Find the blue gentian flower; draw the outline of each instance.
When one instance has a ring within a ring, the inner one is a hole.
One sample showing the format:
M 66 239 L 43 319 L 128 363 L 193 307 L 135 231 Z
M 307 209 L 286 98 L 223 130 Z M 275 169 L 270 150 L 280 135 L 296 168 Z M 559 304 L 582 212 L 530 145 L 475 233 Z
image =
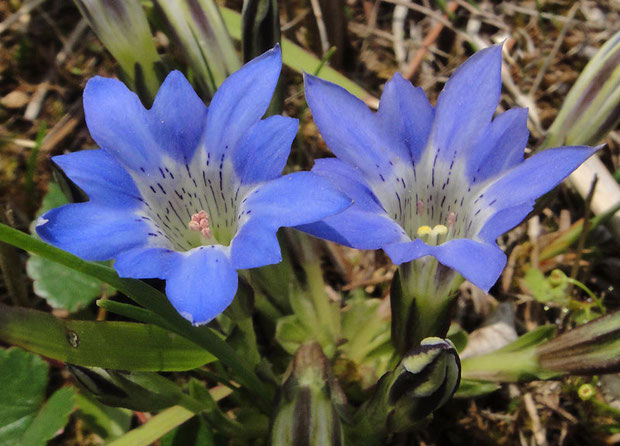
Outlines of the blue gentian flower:
M 231 302 L 237 290 L 237 270 L 277 263 L 282 259 L 275 231 L 280 227 L 310 223 L 343 210 L 352 202 L 324 178 L 309 172 L 299 172 L 281 177 L 298 125 L 297 119 L 274 116 L 261 120 L 270 102 L 281 68 L 281 50 L 276 47 L 246 65 L 223 82 L 207 109 L 180 72 L 173 72 L 166 78 L 149 110 L 118 80 L 96 77 L 87 82 L 84 94 L 86 124 L 99 149 L 58 156 L 53 159 L 74 182 L 88 194 L 90 201 L 56 208 L 43 215 L 37 225 L 37 232 L 43 240 L 88 260 L 115 259 L 114 267 L 122 277 L 166 279 L 166 295 L 177 310 L 193 324 L 206 323 L 222 312 Z
M 370 111 L 365 104 L 338 86 L 309 75 L 305 78 L 306 98 L 317 126 L 328 146 L 338 158 L 318 159 L 312 171 L 323 176 L 354 199 L 354 204 L 342 213 L 300 228 L 311 234 L 359 249 L 383 249 L 396 265 L 426 256 L 433 256 L 442 264 L 461 273 L 464 277 L 485 291 L 495 283 L 506 263 L 506 256 L 496 244 L 497 237 L 518 224 L 533 208 L 535 199 L 554 187 L 597 149 L 589 147 L 565 147 L 550 149 L 524 160 L 524 149 L 528 140 L 527 109 L 511 109 L 492 119 L 500 99 L 501 83 L 501 46 L 495 46 L 478 52 L 456 70 L 443 89 L 434 108 L 424 93 L 397 74 L 386 84 L 377 114 Z

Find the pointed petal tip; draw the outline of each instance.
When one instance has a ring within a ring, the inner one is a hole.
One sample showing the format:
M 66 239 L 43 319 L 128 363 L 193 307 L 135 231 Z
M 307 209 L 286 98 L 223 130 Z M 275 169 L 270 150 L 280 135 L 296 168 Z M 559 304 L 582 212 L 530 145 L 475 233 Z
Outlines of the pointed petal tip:
M 305 73 L 304 71 L 303 76 L 304 83 L 306 87 L 313 87 L 317 84 L 325 81 L 316 76 L 306 72 Z
M 181 71 L 177 70 L 171 70 L 166 76 L 164 80 L 161 85 L 157 94 L 159 95 L 162 89 L 186 86 L 186 85 L 193 89 L 191 85 L 185 76 Z
M 252 60 L 247 63 L 249 64 L 255 62 L 266 60 L 275 59 L 281 66 L 282 55 L 281 48 L 278 42 L 274 47 L 266 51 Z
M 480 65 L 480 71 L 481 73 L 487 70 L 491 71 L 496 71 L 498 76 L 501 76 L 502 54 L 502 44 L 494 45 L 479 50 L 467 59 L 462 65 L 458 67 L 455 73 L 461 71 L 466 71 L 466 67 L 473 69 L 474 66 Z
M 388 85 L 395 85 L 397 88 L 406 84 L 413 86 L 414 85 L 399 72 L 395 72 L 394 74 L 386 84 L 384 88 L 384 92 L 385 91 Z

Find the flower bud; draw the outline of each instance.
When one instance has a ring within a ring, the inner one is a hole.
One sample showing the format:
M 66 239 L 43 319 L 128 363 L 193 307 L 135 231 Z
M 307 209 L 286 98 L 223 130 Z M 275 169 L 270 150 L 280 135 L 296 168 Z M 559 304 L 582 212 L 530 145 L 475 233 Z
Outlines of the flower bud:
M 138 92 L 145 105 L 150 105 L 160 85 L 159 71 L 162 63 L 155 46 L 147 19 L 139 0 L 75 0 L 76 5 L 93 30 L 121 67 L 126 79 L 133 90 Z
M 578 390 L 578 395 L 581 400 L 585 401 L 589 400 L 595 395 L 596 391 L 596 390 L 595 386 L 589 383 L 585 383 L 580 386 Z
M 345 443 L 339 414 L 346 403 L 346 398 L 332 374 L 327 360 L 318 343 L 308 343 L 302 345 L 296 353 L 286 379 L 281 390 L 280 404 L 272 426 L 271 439 L 272 446 L 306 445 L 311 446 L 318 446 L 341 445 Z
M 460 381 L 460 361 L 454 345 L 448 340 L 432 337 L 423 340 L 420 345 L 405 356 L 393 371 L 384 375 L 379 382 L 374 395 L 370 401 L 361 407 L 355 419 L 356 440 L 361 441 L 365 438 L 372 438 L 376 440 L 390 433 L 406 432 L 415 429 L 429 415 L 448 401 L 458 388 Z
M 460 361 L 455 348 L 451 341 L 432 337 L 423 340 L 419 346 L 402 359 L 400 363 L 392 374 L 392 378 L 388 394 L 388 402 L 390 409 L 390 431 L 399 432 L 408 430 L 410 426 L 422 420 L 448 401 L 458 388 L 460 381 Z

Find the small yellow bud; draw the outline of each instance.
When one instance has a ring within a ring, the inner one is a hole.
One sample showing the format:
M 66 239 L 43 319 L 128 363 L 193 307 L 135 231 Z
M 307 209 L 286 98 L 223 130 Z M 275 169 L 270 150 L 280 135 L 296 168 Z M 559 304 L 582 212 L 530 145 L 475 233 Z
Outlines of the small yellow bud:
M 581 400 L 586 401 L 592 398 L 595 394 L 595 389 L 594 385 L 587 383 L 582 385 L 581 385 L 578 390 L 578 395 Z

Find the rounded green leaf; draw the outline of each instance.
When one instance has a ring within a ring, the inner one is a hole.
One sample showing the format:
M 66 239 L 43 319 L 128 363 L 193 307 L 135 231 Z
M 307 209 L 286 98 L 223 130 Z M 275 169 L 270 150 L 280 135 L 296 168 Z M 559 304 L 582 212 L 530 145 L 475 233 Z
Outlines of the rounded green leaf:
M 54 308 L 63 309 L 74 312 L 89 304 L 103 294 L 105 283 L 91 276 L 79 272 L 60 264 L 36 255 L 31 255 L 26 265 L 28 275 L 33 281 L 33 290 L 36 295 L 46 300 L 48 304 Z M 37 216 L 51 209 L 64 205 L 68 202 L 59 185 L 52 182 L 49 186 L 48 191 L 43 199 L 41 207 L 37 212 Z M 115 291 L 109 286 L 106 294 L 111 295 Z M 33 227 L 30 232 L 36 237 Z
M 74 398 L 76 394 L 75 387 L 64 387 L 54 393 L 44 405 L 19 441 L 19 446 L 37 446 L 45 444 L 49 440 L 55 437 L 58 431 L 65 427 L 75 406 Z
M 105 284 L 91 276 L 80 273 L 67 267 L 32 254 L 26 265 L 28 276 L 34 281 L 33 288 L 36 295 L 46 300 L 48 304 L 54 308 L 65 309 L 73 313 L 87 305 L 97 298 L 101 296 Z
M 20 440 L 37 415 L 44 399 L 48 376 L 48 366 L 41 358 L 17 348 L 13 348 L 6 350 L 0 350 L 0 396 L 0 445 L 11 446 L 20 444 Z

